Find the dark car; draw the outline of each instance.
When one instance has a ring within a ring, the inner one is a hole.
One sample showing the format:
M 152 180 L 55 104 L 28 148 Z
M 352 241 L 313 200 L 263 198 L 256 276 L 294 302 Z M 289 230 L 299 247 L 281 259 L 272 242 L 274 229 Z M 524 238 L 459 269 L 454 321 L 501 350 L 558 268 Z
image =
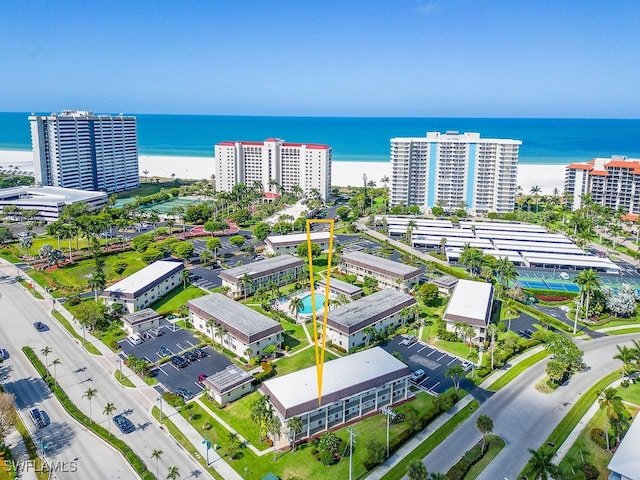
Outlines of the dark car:
M 197 381 L 201 386 L 204 384 L 204 380 L 209 376 L 206 374 L 200 374 L 198 377 Z
M 198 358 L 196 354 L 192 351 L 188 351 L 183 353 L 184 357 L 190 362 L 193 362 L 197 360 Z
M 45 420 L 40 410 L 36 408 L 34 408 L 29 411 L 29 415 L 32 421 L 37 428 L 43 428 L 46 424 Z
M 41 322 L 35 322 L 33 325 L 36 330 L 40 331 L 44 331 L 48 330 L 48 326 Z
M 9 356 L 8 352 L 6 349 L 2 348 L 0 348 L 0 359 L 2 359 L 3 360 L 8 358 Z
M 172 355 L 171 354 L 171 353 L 166 347 L 162 346 L 161 346 L 157 348 L 156 352 L 160 357 L 164 357 Z
M 193 350 L 193 353 L 199 358 L 203 358 L 207 355 L 206 351 L 200 348 L 197 348 Z
M 176 394 L 181 397 L 186 401 L 190 400 L 190 399 L 194 398 L 194 394 L 185 388 L 181 387 L 180 387 L 176 389 Z
M 135 428 L 134 424 L 127 418 L 121 414 L 113 417 L 113 421 L 118 427 L 122 433 L 127 434 L 133 432 Z
M 184 368 L 189 365 L 188 364 L 184 357 L 180 356 L 175 356 L 171 357 L 170 362 L 176 367 L 180 368 Z

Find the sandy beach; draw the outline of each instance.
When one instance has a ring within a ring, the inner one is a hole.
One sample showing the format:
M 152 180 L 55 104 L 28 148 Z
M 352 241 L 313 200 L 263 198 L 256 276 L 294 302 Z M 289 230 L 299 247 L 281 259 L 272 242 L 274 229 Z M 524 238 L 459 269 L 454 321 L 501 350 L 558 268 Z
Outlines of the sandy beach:
M 209 179 L 214 171 L 214 163 L 213 158 L 139 155 L 139 162 L 140 175 L 145 176 L 144 171 L 148 171 L 148 177 L 164 177 L 169 178 L 175 173 L 176 178 L 189 179 Z M 363 182 L 363 174 L 367 175 L 368 180 L 374 180 L 378 186 L 382 185 L 380 180 L 386 176 L 391 177 L 390 163 L 382 162 L 343 162 L 333 161 L 332 166 L 332 184 L 336 186 L 361 186 Z M 564 165 L 518 165 L 518 185 L 522 187 L 523 193 L 528 194 L 532 186 L 536 185 L 541 188 L 543 194 L 552 194 L 555 187 L 562 192 L 564 188 Z M 32 152 L 28 151 L 18 151 L 0 150 L 0 168 L 6 168 L 11 164 L 20 171 L 34 172 L 34 164 Z

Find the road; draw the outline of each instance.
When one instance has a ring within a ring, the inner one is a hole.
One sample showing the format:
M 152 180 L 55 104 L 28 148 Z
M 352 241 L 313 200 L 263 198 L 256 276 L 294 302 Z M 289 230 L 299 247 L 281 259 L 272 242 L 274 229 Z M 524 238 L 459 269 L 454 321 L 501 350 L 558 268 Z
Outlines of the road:
M 7 363 L 9 371 L 5 386 L 17 395 L 18 405 L 23 408 L 37 404 L 51 416 L 51 424 L 37 432 L 45 436 L 48 457 L 62 462 L 77 459 L 77 472 L 58 473 L 58 478 L 81 478 L 85 479 L 136 478 L 122 456 L 114 451 L 105 443 L 85 430 L 64 413 L 21 351 L 22 346 L 27 345 L 40 355 L 41 349 L 48 345 L 53 352 L 47 357 L 50 364 L 56 358 L 63 362 L 57 366 L 57 379 L 75 405 L 88 415 L 91 406 L 93 419 L 108 429 L 111 422 L 112 432 L 132 447 L 154 474 L 156 462 L 150 455 L 155 448 L 163 451 L 159 464 L 160 477 L 164 477 L 169 465 L 177 466 L 183 479 L 188 477 L 211 478 L 151 417 L 149 409 L 157 395 L 152 388 L 127 389 L 119 385 L 104 368 L 115 363 L 115 357 L 89 355 L 49 314 L 51 303 L 45 300 L 35 300 L 13 277 L 16 267 L 0 265 L 0 337 L 5 339 L 11 356 Z M 103 412 L 108 401 L 116 405 L 116 413 L 126 413 L 137 428 L 135 432 L 123 436 Z M 49 326 L 49 331 L 37 332 L 33 326 L 34 321 L 41 321 Z M 91 403 L 83 396 L 89 387 L 98 391 Z
M 605 375 L 621 367 L 620 361 L 612 358 L 617 352 L 615 345 L 629 343 L 631 339 L 638 339 L 638 334 L 613 336 L 578 342 L 579 347 L 585 352 L 584 359 L 589 369 L 572 377 L 568 384 L 560 388 L 552 394 L 544 394 L 536 391 L 533 386 L 545 373 L 546 361 L 539 362 L 521 374 L 512 382 L 489 398 L 478 410 L 475 414 L 456 430 L 424 459 L 428 471 L 445 472 L 460 458 L 462 454 L 482 437 L 474 424 L 479 414 L 487 414 L 493 419 L 494 425 L 493 433 L 502 437 L 507 445 L 478 478 L 486 480 L 504 479 L 515 480 L 531 456 L 528 452 L 529 448 L 538 449 L 555 427 L 580 397 L 585 392 Z

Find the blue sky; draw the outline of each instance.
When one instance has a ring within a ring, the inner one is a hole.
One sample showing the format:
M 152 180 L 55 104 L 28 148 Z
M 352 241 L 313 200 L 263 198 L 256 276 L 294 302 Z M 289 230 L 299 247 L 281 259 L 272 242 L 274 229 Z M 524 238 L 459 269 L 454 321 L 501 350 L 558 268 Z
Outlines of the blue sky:
M 0 7 L 0 111 L 56 111 L 66 108 L 84 108 L 100 112 L 169 113 L 239 115 L 295 115 L 386 116 L 639 118 L 640 108 L 640 1 L 558 0 L 291 0 L 131 1 L 4 0 Z

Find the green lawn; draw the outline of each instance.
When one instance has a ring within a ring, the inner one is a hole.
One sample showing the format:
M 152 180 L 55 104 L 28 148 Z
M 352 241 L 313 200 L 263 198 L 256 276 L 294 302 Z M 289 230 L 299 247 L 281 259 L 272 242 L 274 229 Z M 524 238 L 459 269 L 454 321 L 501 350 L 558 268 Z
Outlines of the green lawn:
M 188 285 L 186 289 L 184 289 L 180 286 L 169 293 L 164 297 L 150 306 L 153 309 L 159 314 L 164 315 L 171 313 L 176 313 L 187 301 L 207 295 L 208 293 L 193 285 Z
M 440 340 L 436 340 L 434 343 L 435 346 L 445 351 L 462 358 L 468 358 L 470 352 L 470 348 L 466 343 L 458 342 L 453 342 Z
M 640 325 L 638 322 L 638 318 L 634 316 L 628 319 L 617 318 L 610 321 L 597 326 L 592 327 L 595 330 L 599 330 L 605 328 L 613 327 L 618 326 L 627 326 L 625 325 L 640 327 Z
M 639 327 L 623 329 L 618 330 L 614 330 L 607 332 L 606 331 L 607 335 L 623 335 L 633 333 L 639 333 L 640 331 L 640 325 Z
M 505 444 L 504 440 L 500 437 L 495 435 L 487 435 L 486 440 L 488 449 L 480 461 L 471 467 L 471 468 L 463 480 L 472 480 L 476 479 L 489 464 L 500 452 L 504 448 Z
M 275 362 L 274 365 L 279 376 L 285 375 L 315 365 L 315 347 L 310 347 L 294 355 L 282 358 Z M 325 362 L 338 358 L 337 356 L 325 349 Z
M 122 374 L 122 376 L 120 376 L 120 372 L 121 371 L 117 370 L 114 372 L 114 376 L 119 383 L 126 387 L 135 387 L 135 386 L 131 380 L 129 380 L 125 374 Z
M 504 374 L 488 387 L 488 390 L 493 391 L 498 391 L 509 383 L 521 373 L 531 366 L 545 358 L 551 353 L 546 350 L 543 350 L 523 360 L 507 370 Z
M 618 394 L 623 400 L 640 406 L 640 383 L 633 383 L 627 388 L 618 387 Z
M 101 352 L 92 344 L 88 342 L 84 342 L 83 337 L 79 334 L 76 331 L 69 322 L 59 311 L 53 310 L 51 313 L 64 328 L 75 338 L 82 344 L 89 353 L 96 355 L 101 355 Z

